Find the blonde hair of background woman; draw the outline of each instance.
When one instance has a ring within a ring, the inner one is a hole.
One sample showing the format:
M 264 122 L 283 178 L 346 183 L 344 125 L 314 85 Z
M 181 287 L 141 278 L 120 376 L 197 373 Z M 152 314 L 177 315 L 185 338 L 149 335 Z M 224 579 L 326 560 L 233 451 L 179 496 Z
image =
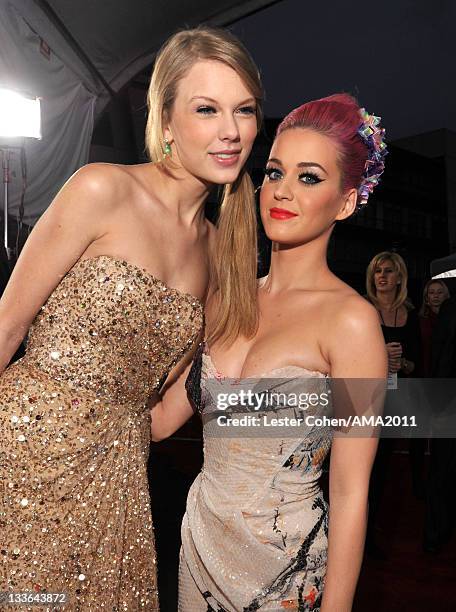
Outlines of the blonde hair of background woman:
M 445 300 L 449 298 L 450 294 L 447 285 L 442 281 L 438 279 L 431 279 L 426 282 L 423 291 L 423 299 L 421 307 L 419 311 L 419 316 L 427 318 L 429 315 L 430 309 L 428 297 L 428 292 L 429 288 L 432 284 L 436 284 L 441 286 L 444 291 Z
M 253 184 L 244 167 L 235 183 L 225 185 L 217 225 L 218 229 L 215 252 L 211 264 L 211 289 L 218 289 L 217 314 L 214 325 L 208 331 L 210 342 L 220 338 L 226 342 L 240 334 L 250 337 L 256 331 L 258 320 L 256 304 L 257 280 L 257 219 Z M 178 83 L 198 60 L 209 60 L 218 61 L 234 69 L 256 100 L 256 111 L 258 131 L 261 125 L 263 91 L 259 72 L 253 60 L 241 42 L 227 31 L 215 28 L 200 27 L 195 29 L 181 31 L 169 38 L 157 55 L 147 97 L 149 111 L 145 135 L 146 149 L 151 160 L 163 164 L 165 168 L 171 169 L 176 166 L 169 156 L 165 156 L 163 127 L 172 111 Z
M 381 308 L 377 298 L 374 276 L 377 266 L 389 260 L 399 277 L 400 282 L 397 286 L 395 299 L 392 304 L 392 308 L 395 309 L 403 305 L 409 310 L 413 309 L 413 304 L 407 299 L 407 290 L 408 274 L 406 265 L 402 257 L 396 253 L 385 251 L 374 256 L 368 266 L 366 276 L 366 288 L 369 301 L 378 309 Z

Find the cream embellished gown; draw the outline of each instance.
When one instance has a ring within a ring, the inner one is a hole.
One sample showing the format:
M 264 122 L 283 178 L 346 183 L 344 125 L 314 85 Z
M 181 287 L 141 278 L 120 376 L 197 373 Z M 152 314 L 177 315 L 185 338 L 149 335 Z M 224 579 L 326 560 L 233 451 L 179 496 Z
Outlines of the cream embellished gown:
M 103 610 L 115 611 L 158 610 L 155 549 L 146 469 L 150 438 L 150 412 L 147 407 L 147 399 L 162 383 L 173 366 L 193 345 L 203 325 L 203 306 L 193 296 L 168 287 L 147 272 L 127 262 L 108 256 L 98 256 L 78 262 L 63 278 L 37 316 L 31 328 L 25 357 L 7 369 L 0 378 L 0 534 L 0 590 L 15 593 L 66 593 L 66 604 L 56 598 L 57 609 L 85 612 Z M 20 609 L 29 609 L 23 602 Z
M 255 427 L 226 430 L 217 425 L 217 415 L 224 414 L 218 410 L 217 398 L 220 393 L 239 393 L 240 389 L 262 392 L 266 389 L 283 394 L 288 398 L 300 393 L 330 394 L 329 379 L 323 374 L 291 365 L 266 372 L 257 378 L 238 381 L 227 379 L 217 371 L 203 344 L 198 351 L 187 381 L 187 389 L 202 417 L 204 426 L 204 466 L 190 490 L 182 526 L 182 543 L 179 576 L 179 612 L 217 612 L 280 611 L 319 612 L 326 573 L 328 521 L 328 508 L 319 485 L 323 462 L 330 448 L 333 432 L 329 427 L 312 425 L 314 419 L 309 419 L 309 425 L 291 428 L 281 427 L 270 430 Z M 307 415 L 315 418 L 328 413 L 328 409 L 318 406 L 303 412 L 285 404 L 279 411 L 281 418 Z

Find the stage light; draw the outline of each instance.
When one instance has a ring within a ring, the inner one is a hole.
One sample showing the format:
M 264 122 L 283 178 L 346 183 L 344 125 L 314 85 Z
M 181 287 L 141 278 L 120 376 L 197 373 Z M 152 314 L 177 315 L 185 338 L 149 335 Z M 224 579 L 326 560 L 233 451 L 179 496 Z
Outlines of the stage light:
M 12 256 L 12 251 L 8 244 L 8 186 L 11 180 L 10 169 L 10 160 L 14 150 L 18 148 L 25 157 L 24 138 L 30 138 L 41 139 L 41 111 L 39 98 L 27 96 L 12 90 L 0 86 L 0 149 L 2 156 L 4 198 L 4 247 L 9 260 Z M 24 178 L 23 195 L 25 192 L 25 176 Z
M 5 138 L 28 137 L 41 139 L 40 102 L 40 98 L 29 98 L 11 90 L 0 88 L 0 138 Z

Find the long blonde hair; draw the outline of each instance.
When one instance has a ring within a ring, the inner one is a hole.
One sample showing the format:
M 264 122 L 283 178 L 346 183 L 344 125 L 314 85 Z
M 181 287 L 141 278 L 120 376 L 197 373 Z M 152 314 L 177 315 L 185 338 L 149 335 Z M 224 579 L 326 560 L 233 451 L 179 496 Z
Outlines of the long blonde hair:
M 225 185 L 217 227 L 218 227 L 215 252 L 211 264 L 211 288 L 217 291 L 216 314 L 208 331 L 208 340 L 212 342 L 218 339 L 226 342 L 239 335 L 252 336 L 258 325 L 256 290 L 257 252 L 257 221 L 253 185 L 247 172 L 243 169 L 234 184 Z M 178 83 L 198 60 L 212 60 L 221 62 L 235 71 L 256 100 L 257 128 L 261 127 L 263 91 L 259 71 L 250 55 L 240 41 L 226 30 L 206 27 L 200 27 L 181 31 L 169 38 L 157 55 L 147 97 L 149 111 L 145 135 L 146 149 L 151 160 L 171 169 L 174 165 L 170 157 L 165 155 L 164 126 L 170 116 L 176 96 Z
M 396 253 L 385 251 L 374 256 L 368 266 L 366 276 L 366 288 L 369 301 L 378 309 L 380 305 L 377 298 L 374 276 L 377 266 L 387 261 L 391 261 L 393 267 L 399 277 L 400 282 L 397 287 L 395 299 L 392 304 L 392 308 L 398 308 L 403 305 L 409 310 L 413 309 L 413 305 L 407 298 L 407 290 L 408 274 L 406 265 L 402 257 Z

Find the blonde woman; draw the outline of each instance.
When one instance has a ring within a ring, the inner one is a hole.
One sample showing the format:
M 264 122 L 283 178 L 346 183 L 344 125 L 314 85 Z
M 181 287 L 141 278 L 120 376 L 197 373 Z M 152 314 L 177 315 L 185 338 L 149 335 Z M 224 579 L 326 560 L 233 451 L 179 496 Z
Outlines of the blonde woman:
M 367 268 L 366 281 L 367 297 L 377 310 L 388 355 L 388 369 L 393 378 L 414 375 L 419 356 L 419 330 L 416 312 L 407 297 L 408 272 L 403 258 L 397 253 L 385 251 L 374 256 Z M 369 556 L 382 560 L 388 555 L 378 543 L 378 529 L 377 520 L 378 512 L 383 496 L 395 440 L 384 438 L 380 442 L 371 477 L 369 495 L 369 516 L 366 540 L 366 551 Z
M 0 367 L 3 371 L 26 332 L 30 330 L 26 357 L 3 372 L 0 381 L 1 408 L 0 477 L 2 485 L 0 579 L 4 592 L 28 592 L 46 602 L 46 593 L 65 593 L 52 601 L 70 610 L 158 610 L 155 551 L 146 470 L 150 436 L 149 397 L 160 388 L 174 366 L 178 369 L 195 344 L 203 325 L 203 302 L 209 280 L 208 257 L 214 231 L 204 217 L 204 203 L 213 184 L 226 185 L 219 224 L 227 275 L 241 257 L 250 264 L 247 274 L 232 282 L 234 292 L 245 297 L 238 305 L 248 321 L 254 307 L 256 246 L 253 188 L 244 168 L 260 123 L 262 90 L 257 67 L 238 40 L 225 31 L 204 28 L 180 32 L 167 41 L 157 58 L 148 94 L 149 116 L 145 138 L 152 162 L 133 166 L 95 164 L 83 168 L 64 186 L 34 229 L 22 252 L 0 304 Z
M 386 251 L 377 254 L 368 265 L 366 283 L 368 300 L 376 307 L 380 320 L 388 354 L 389 372 L 402 376 L 410 376 L 416 368 L 418 357 L 419 338 L 418 321 L 416 312 L 407 297 L 407 285 L 408 275 L 406 266 L 402 257 L 396 253 Z

